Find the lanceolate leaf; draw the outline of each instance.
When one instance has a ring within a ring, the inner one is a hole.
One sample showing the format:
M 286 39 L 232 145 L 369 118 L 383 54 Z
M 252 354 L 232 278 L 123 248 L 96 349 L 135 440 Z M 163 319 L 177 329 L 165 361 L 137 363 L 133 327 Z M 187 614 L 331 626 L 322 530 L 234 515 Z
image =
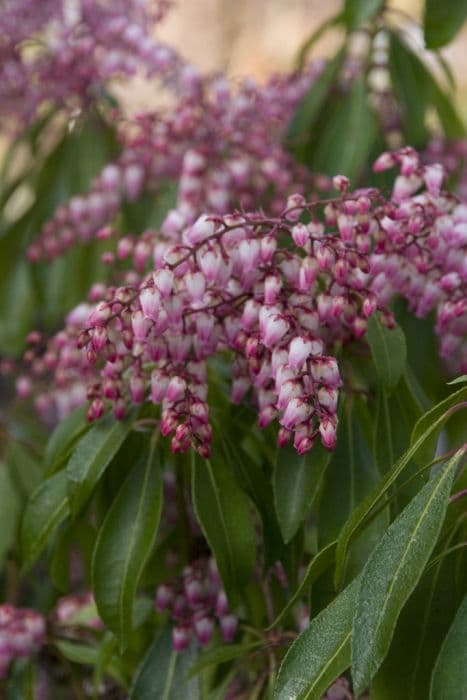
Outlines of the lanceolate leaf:
M 439 0 L 426 0 L 425 7 L 424 26 L 425 40 L 427 48 L 431 49 L 438 48 L 448 43 L 461 28 L 467 17 L 467 0 L 455 0 L 455 2 L 442 2 Z
M 321 74 L 313 84 L 310 90 L 305 96 L 299 104 L 290 122 L 287 133 L 286 142 L 291 146 L 303 144 L 309 140 L 310 136 L 310 132 L 322 108 L 331 89 L 342 63 L 344 54 L 341 50 L 334 58 L 329 61 Z
M 330 452 L 326 450 L 318 443 L 306 455 L 300 456 L 293 447 L 288 446 L 278 450 L 273 477 L 274 500 L 276 511 L 284 540 L 287 544 L 296 533 L 299 527 L 307 515 L 321 485 L 323 477 L 331 456 Z
M 274 696 L 275 700 L 319 700 L 329 686 L 350 664 L 350 642 L 353 617 L 358 589 L 359 580 L 355 579 L 341 594 L 311 622 L 309 626 L 290 647 L 280 668 L 275 687 Z
M 194 645 L 182 653 L 175 652 L 172 648 L 172 633 L 171 628 L 164 628 L 156 637 L 152 645 L 149 649 L 136 676 L 130 692 L 130 700 L 200 700 L 199 682 L 196 677 L 188 679 L 188 672 L 196 658 L 196 651 Z
M 352 675 L 356 692 L 360 693 L 369 684 L 382 662 L 388 650 L 400 611 L 421 577 L 424 568 L 434 547 L 442 525 L 456 468 L 464 451 L 460 451 L 426 485 L 391 525 L 372 553 L 362 573 L 353 625 L 352 644 Z
M 460 607 L 444 641 L 433 671 L 431 687 L 430 700 L 460 700 L 467 697 L 467 608 L 467 596 Z
M 344 10 L 344 20 L 350 30 L 355 29 L 361 26 L 365 22 L 371 19 L 384 5 L 384 0 L 346 0 Z
M 418 700 L 422 698 L 429 698 L 431 674 L 443 640 L 447 633 L 454 617 L 459 603 L 455 581 L 456 560 L 455 556 L 445 556 L 432 567 L 427 566 L 419 583 L 404 607 L 399 617 L 389 651 L 371 686 L 372 700 L 391 700 L 402 697 L 406 700 Z M 454 531 L 451 536 L 443 545 L 444 552 L 453 540 Z
M 85 432 L 89 429 L 89 423 L 86 422 L 86 411 L 85 407 L 79 407 L 71 413 L 63 420 L 59 423 L 51 435 L 45 448 L 43 461 L 45 468 L 49 474 L 56 471 L 56 465 L 62 463 L 69 455 L 70 448 L 77 439 Z
M 44 480 L 32 494 L 26 508 L 23 520 L 21 534 L 21 545 L 24 568 L 30 568 L 44 548 L 52 532 L 63 522 L 70 512 L 67 494 L 67 480 L 65 471 L 61 471 L 48 479 Z
M 119 639 L 121 648 L 125 647 L 131 629 L 135 594 L 141 574 L 155 540 L 159 523 L 162 504 L 162 476 L 157 449 L 153 445 L 151 449 L 129 473 L 109 511 L 99 532 L 93 556 L 92 571 L 93 590 L 99 613 L 103 620 Z
M 382 384 L 386 387 L 387 391 L 393 390 L 399 381 L 405 368 L 406 358 L 406 345 L 403 332 L 397 324 L 392 330 L 387 328 L 375 317 L 371 317 L 368 322 L 367 340 L 368 340 L 376 367 L 377 374 Z
M 197 518 L 215 557 L 227 593 L 231 596 L 234 591 L 240 589 L 250 578 L 256 563 L 256 548 L 254 524 L 252 517 L 252 506 L 247 496 L 238 486 L 232 474 L 219 453 L 214 453 L 212 460 L 203 460 L 195 455 L 193 459 L 193 502 Z
M 124 421 L 117 421 L 111 416 L 97 423 L 78 443 L 66 467 L 66 472 L 68 483 L 68 492 L 71 509 L 74 514 L 78 513 L 87 501 L 98 482 L 130 431 L 132 426 L 132 419 L 128 418 Z
M 426 439 L 423 442 L 413 455 L 418 464 L 422 465 L 430 461 L 433 457 L 436 446 L 439 433 L 443 427 L 449 415 L 448 411 L 457 405 L 467 401 L 467 387 L 463 387 L 439 403 L 421 417 L 417 422 L 413 430 L 411 441 L 413 447 L 424 433 L 425 433 L 436 423 L 437 429 L 431 431 L 431 435 Z
M 339 100 L 333 110 L 325 121 L 313 151 L 310 165 L 318 172 L 323 172 L 330 175 L 339 174 L 345 175 L 353 181 L 357 179 L 363 169 L 367 164 L 368 157 L 373 146 L 377 133 L 377 122 L 368 101 L 368 94 L 365 78 L 361 76 L 353 81 L 350 89 L 343 99 Z
M 425 430 L 415 438 L 412 436 L 412 445 L 396 463 L 392 469 L 388 472 L 377 487 L 364 499 L 344 525 L 338 539 L 337 550 L 336 580 L 340 582 L 347 550 L 350 542 L 361 529 L 371 513 L 400 475 L 407 467 L 413 458 L 430 438 L 437 434 L 447 419 L 445 402 L 442 402 L 431 410 L 436 412 L 441 405 L 445 404 L 445 411 L 426 426 Z M 428 416 L 430 412 L 419 420 L 419 423 Z

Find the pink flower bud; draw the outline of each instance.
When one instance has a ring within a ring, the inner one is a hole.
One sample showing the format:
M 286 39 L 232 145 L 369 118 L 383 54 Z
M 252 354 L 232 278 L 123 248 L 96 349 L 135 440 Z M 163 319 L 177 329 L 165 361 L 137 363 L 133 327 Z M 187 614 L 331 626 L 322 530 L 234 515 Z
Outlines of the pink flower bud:
M 225 643 L 229 643 L 233 642 L 238 626 L 238 620 L 236 616 L 232 614 L 228 615 L 225 615 L 220 618 L 220 624 L 222 635 L 223 640 Z
M 261 339 L 264 345 L 269 349 L 270 349 L 280 341 L 289 330 L 289 325 L 287 321 L 278 315 L 271 314 L 265 321 L 261 333 Z
M 310 239 L 310 234 L 307 226 L 299 222 L 293 227 L 291 232 L 293 240 L 296 245 L 303 248 Z
M 349 189 L 350 181 L 346 176 L 341 175 L 337 175 L 332 178 L 332 184 L 333 188 L 341 192 L 345 192 Z
M 181 652 L 185 650 L 189 645 L 191 638 L 191 630 L 185 626 L 178 626 L 173 629 L 172 636 L 172 645 L 175 652 Z
M 138 310 L 133 313 L 131 318 L 132 328 L 134 335 L 136 340 L 144 340 L 146 337 L 151 325 L 151 322 L 145 316 L 143 312 Z
M 214 629 L 214 624 L 211 618 L 203 617 L 194 621 L 196 622 L 194 624 L 196 634 L 199 644 L 203 647 L 208 645 L 212 638 L 213 633 Z
M 282 285 L 282 281 L 279 275 L 268 275 L 265 280 L 264 285 L 264 302 L 267 304 L 272 304 L 276 303 L 281 291 Z
M 201 272 L 197 272 L 193 273 L 189 273 L 185 275 L 184 280 L 189 296 L 192 301 L 200 301 L 203 297 L 205 292 L 206 286 L 206 280 Z
M 162 402 L 166 395 L 169 383 L 169 379 L 167 375 L 158 369 L 154 369 L 151 375 L 151 400 L 153 403 L 158 404 Z
M 168 385 L 167 392 L 165 397 L 168 401 L 172 402 L 176 402 L 181 399 L 184 395 L 187 388 L 186 382 L 183 378 L 178 376 L 173 376 Z
M 329 450 L 333 450 L 335 446 L 336 440 L 336 426 L 334 421 L 327 418 L 323 418 L 319 426 L 319 431 L 321 436 L 321 440 L 324 447 Z
M 323 386 L 318 391 L 318 399 L 320 406 L 326 409 L 331 413 L 335 413 L 337 409 L 338 393 L 336 389 L 331 388 Z
M 307 420 L 310 416 L 312 412 L 312 408 L 310 404 L 303 399 L 299 398 L 293 398 L 289 403 L 280 420 L 280 424 L 288 430 L 292 430 L 297 425 Z
M 298 369 L 310 355 L 312 351 L 312 341 L 302 337 L 296 337 L 291 342 L 289 347 L 288 364 L 292 369 Z
M 172 271 L 166 268 L 161 268 L 153 273 L 153 278 L 156 289 L 158 290 L 163 299 L 168 299 L 172 292 L 174 284 L 174 276 Z

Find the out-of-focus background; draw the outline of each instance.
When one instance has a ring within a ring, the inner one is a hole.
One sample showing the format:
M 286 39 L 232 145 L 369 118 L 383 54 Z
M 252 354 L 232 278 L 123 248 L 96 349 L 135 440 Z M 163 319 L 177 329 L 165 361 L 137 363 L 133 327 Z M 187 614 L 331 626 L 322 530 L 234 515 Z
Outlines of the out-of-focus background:
M 233 77 L 252 75 L 262 80 L 273 71 L 289 71 L 300 45 L 321 23 L 340 9 L 343 0 L 174 0 L 174 6 L 158 30 L 158 36 L 174 46 L 185 56 L 205 71 L 223 70 Z M 467 118 L 467 25 L 451 45 L 442 52 L 449 63 L 458 82 L 458 106 L 462 114 Z M 394 12 L 394 20 L 405 25 L 422 47 L 422 38 L 413 20 L 420 23 L 422 16 L 423 0 L 390 0 L 387 4 Z M 328 34 L 312 48 L 311 57 L 326 56 L 333 52 L 339 40 L 337 32 L 332 35 Z M 147 89 L 140 85 L 132 92 L 131 101 L 136 109 L 147 107 L 150 96 Z M 443 0 L 451 3 L 458 0 Z

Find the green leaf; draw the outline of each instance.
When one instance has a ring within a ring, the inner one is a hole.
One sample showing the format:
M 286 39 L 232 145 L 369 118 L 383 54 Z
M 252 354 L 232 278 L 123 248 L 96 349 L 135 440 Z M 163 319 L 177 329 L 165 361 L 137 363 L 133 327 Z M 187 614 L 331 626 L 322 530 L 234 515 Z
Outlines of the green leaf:
M 399 381 L 405 368 L 406 358 L 406 346 L 404 334 L 400 327 L 396 325 L 392 330 L 387 328 L 374 316 L 369 319 L 368 324 L 367 339 L 370 346 L 378 377 L 389 393 L 395 388 Z
M 368 157 L 377 134 L 377 120 L 369 104 L 366 82 L 364 76 L 359 76 L 354 80 L 346 95 L 336 103 L 335 109 L 329 113 L 325 120 L 312 154 L 310 164 L 315 171 L 330 175 L 341 174 L 346 175 L 352 181 L 357 180 L 363 169 L 368 164 Z
M 370 556 L 362 573 L 353 625 L 352 642 L 352 674 L 356 693 L 360 694 L 370 682 L 386 656 L 400 611 L 417 584 L 436 542 L 443 522 L 456 469 L 464 451 L 459 451 L 425 486 L 390 526 Z
M 348 29 L 352 30 L 358 28 L 367 21 L 373 18 L 384 6 L 384 0 L 346 0 L 345 3 L 343 17 Z
M 389 63 L 390 75 L 393 88 L 400 102 L 403 114 L 403 127 L 406 140 L 415 147 L 421 147 L 426 145 L 429 136 L 426 124 L 426 118 L 432 95 L 432 84 L 434 79 L 418 58 L 395 33 L 391 32 L 389 36 L 390 40 L 389 49 Z
M 90 427 L 86 420 L 86 407 L 79 407 L 71 413 L 56 426 L 49 439 L 45 448 L 43 460 L 44 465 L 49 474 L 52 474 L 63 461 L 68 458 L 70 449 L 75 442 Z
M 456 558 L 451 556 L 439 560 L 433 567 L 428 564 L 420 581 L 404 607 L 399 617 L 389 651 L 376 677 L 372 683 L 371 690 L 373 700 L 389 700 L 402 697 L 406 700 L 418 700 L 422 698 L 429 698 L 431 674 L 443 640 L 447 633 L 454 617 L 459 603 L 455 582 Z M 455 530 L 442 546 L 442 556 L 454 536 Z M 448 526 L 448 515 L 445 520 L 444 529 Z M 447 513 L 452 513 L 451 507 Z
M 24 570 L 30 568 L 43 550 L 50 536 L 62 522 L 66 519 L 70 512 L 67 494 L 67 479 L 65 471 L 61 471 L 42 482 L 32 494 L 27 505 L 23 520 L 21 532 L 21 546 Z
M 195 678 L 188 680 L 187 675 L 189 670 L 196 658 L 196 649 L 194 645 L 182 653 L 175 652 L 172 648 L 172 632 L 170 628 L 166 628 L 158 634 L 148 651 L 137 673 L 129 695 L 130 700 L 200 700 L 199 681 Z
M 202 653 L 199 658 L 190 669 L 188 676 L 190 678 L 198 674 L 206 668 L 215 665 L 219 665 L 226 662 L 234 660 L 240 657 L 244 657 L 250 652 L 256 650 L 264 644 L 260 641 L 248 642 L 236 644 L 228 644 L 214 647 Z
M 467 695 L 467 639 L 466 635 L 467 625 L 467 596 L 460 607 L 445 639 L 442 646 L 433 671 L 430 696 L 430 700 L 463 700 Z
M 349 516 L 357 509 L 359 504 L 372 490 L 379 481 L 380 476 L 362 426 L 362 407 L 360 401 L 354 400 L 352 405 L 348 404 L 339 426 L 336 447 L 326 474 L 318 521 L 318 541 L 321 546 L 336 539 Z M 387 513 L 383 512 L 372 524 L 365 536 L 355 543 L 350 559 L 336 560 L 336 583 L 341 586 L 346 574 L 349 579 L 358 572 L 387 525 Z
M 5 464 L 0 464 L 0 568 L 3 569 L 4 559 L 9 549 L 16 534 L 16 530 L 19 514 L 19 502 Z
M 276 627 L 290 611 L 297 602 L 303 595 L 306 590 L 328 569 L 332 566 L 335 560 L 336 546 L 336 541 L 330 543 L 314 555 L 307 567 L 302 579 L 296 590 L 285 606 L 268 629 L 272 629 Z
M 412 446 L 419 440 L 421 436 L 429 430 L 430 426 L 437 425 L 437 429 L 431 431 L 430 439 L 425 439 L 420 447 L 414 454 L 415 461 L 422 466 L 430 461 L 433 457 L 437 443 L 439 434 L 449 416 L 449 410 L 466 401 L 467 401 L 467 387 L 463 387 L 439 403 L 421 417 L 416 423 L 412 433 L 411 440 Z
M 86 503 L 103 474 L 105 470 L 117 453 L 131 429 L 133 420 L 131 416 L 124 421 L 116 421 L 112 416 L 108 416 L 94 425 L 78 442 L 66 467 L 66 472 L 68 483 L 68 493 L 71 507 L 73 514 L 77 514 Z
M 350 665 L 350 643 L 352 622 L 358 589 L 359 579 L 356 579 L 334 599 L 332 603 L 311 621 L 309 626 L 290 647 L 281 665 L 274 689 L 274 700 L 319 700 L 331 683 Z
M 278 450 L 273 476 L 274 503 L 284 542 L 288 543 L 294 536 L 303 521 L 309 513 L 311 505 L 316 497 L 322 483 L 325 471 L 329 463 L 331 456 L 330 452 L 324 449 L 321 444 L 317 444 L 305 455 L 301 457 L 292 446 L 287 446 Z
M 241 490 L 223 459 L 221 454 L 214 451 L 212 460 L 204 460 L 193 454 L 193 476 L 192 480 L 193 500 L 196 515 L 204 534 L 215 557 L 223 583 L 229 596 L 240 590 L 250 579 L 256 563 L 256 543 L 254 523 L 252 517 L 252 505 L 245 493 Z
M 129 473 L 107 514 L 97 538 L 92 565 L 92 577 L 94 596 L 99 613 L 102 619 L 118 638 L 122 649 L 126 646 L 128 636 L 132 628 L 132 620 L 135 594 L 142 571 L 156 538 L 162 506 L 162 481 L 158 449 L 152 446 L 150 451 Z
M 393 467 L 384 477 L 378 485 L 358 506 L 346 522 L 339 536 L 337 546 L 337 553 L 336 580 L 340 580 L 342 573 L 340 569 L 343 565 L 349 545 L 352 540 L 365 524 L 375 507 L 385 495 L 400 475 L 407 467 L 415 456 L 430 438 L 437 434 L 449 416 L 444 412 L 438 417 L 428 422 L 423 432 L 416 437 L 412 436 L 412 445 L 396 463 Z M 431 410 L 436 411 L 445 401 Z M 429 414 L 425 414 L 421 420 Z
M 286 137 L 286 143 L 291 146 L 303 144 L 308 141 L 312 127 L 313 127 L 318 116 L 323 107 L 336 78 L 343 61 L 344 55 L 343 51 L 339 51 L 334 58 L 329 61 L 308 92 L 298 105 L 289 124 Z
M 452 2 L 442 2 L 439 0 L 426 0 L 425 6 L 424 23 L 424 30 L 426 47 L 430 49 L 438 48 L 447 44 L 461 28 L 467 17 L 467 0 L 456 0 Z

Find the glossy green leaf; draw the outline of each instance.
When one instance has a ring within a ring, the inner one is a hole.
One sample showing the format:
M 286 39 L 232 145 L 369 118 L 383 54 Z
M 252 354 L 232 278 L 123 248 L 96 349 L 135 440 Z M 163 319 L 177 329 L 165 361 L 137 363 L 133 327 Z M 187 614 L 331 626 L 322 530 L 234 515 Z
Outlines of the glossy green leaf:
M 348 176 L 352 182 L 356 180 L 368 163 L 368 158 L 377 135 L 377 121 L 368 101 L 368 94 L 365 78 L 361 76 L 355 79 L 347 94 L 337 102 L 334 108 L 330 113 L 325 115 L 324 123 L 313 150 L 310 164 L 315 171 L 325 173 L 329 175 L 342 174 Z
M 274 629 L 290 611 L 300 599 L 311 585 L 328 569 L 335 563 L 336 543 L 335 541 L 329 544 L 314 555 L 307 567 L 300 583 L 296 590 L 283 609 L 268 629 Z
M 263 646 L 263 642 L 258 641 L 254 642 L 248 642 L 236 644 L 227 644 L 211 648 L 203 652 L 190 669 L 188 676 L 190 678 L 196 675 L 206 668 L 228 662 L 246 656 L 251 652 Z
M 318 544 L 322 546 L 336 539 L 347 520 L 365 498 L 374 488 L 380 479 L 380 475 L 363 428 L 362 405 L 356 400 L 347 406 L 338 428 L 337 444 L 327 471 L 320 506 L 318 521 Z M 368 530 L 354 545 L 351 555 L 345 561 L 336 561 L 336 571 L 339 575 L 336 584 L 340 587 L 346 577 L 350 579 L 359 572 L 363 564 L 387 525 L 387 513 L 382 511 Z
M 435 406 L 418 420 L 413 430 L 411 440 L 413 446 L 425 432 L 436 423 L 437 429 L 432 431 L 430 436 L 423 443 L 415 453 L 414 457 L 417 463 L 422 465 L 430 461 L 433 457 L 436 447 L 439 434 L 449 416 L 449 411 L 456 406 L 467 401 L 467 387 L 463 387 L 446 398 Z M 444 416 L 444 420 L 439 420 Z
M 467 626 L 467 596 L 460 607 L 445 639 L 442 646 L 433 671 L 430 696 L 430 700 L 463 700 L 467 695 L 467 638 L 466 634 Z
M 310 131 L 314 125 L 320 111 L 323 107 L 340 69 L 345 54 L 341 50 L 336 56 L 327 63 L 321 74 L 313 84 L 309 91 L 301 101 L 297 107 L 289 124 L 286 137 L 286 143 L 290 146 L 298 145 L 306 143 L 310 136 Z
M 342 576 L 348 548 L 350 543 L 365 524 L 375 507 L 385 496 L 388 491 L 400 475 L 404 471 L 427 441 L 439 432 L 449 416 L 444 411 L 441 415 L 428 422 L 423 432 L 415 437 L 413 435 L 411 446 L 384 477 L 378 485 L 358 506 L 346 522 L 338 538 L 337 550 L 336 581 L 340 581 Z M 445 401 L 431 410 L 436 411 Z M 423 420 L 430 412 L 419 421 Z
M 459 452 L 425 486 L 390 526 L 370 556 L 362 573 L 353 625 L 352 642 L 352 674 L 356 694 L 361 693 L 370 682 L 386 656 L 400 611 L 417 584 L 436 542 L 443 522 L 456 469 L 463 452 Z
M 313 619 L 308 627 L 290 647 L 281 665 L 275 686 L 274 700 L 318 700 L 335 679 L 350 666 L 350 642 L 353 617 L 358 590 L 359 580 L 357 578 L 335 598 L 333 602 Z
M 306 454 L 301 457 L 292 446 L 287 446 L 277 451 L 277 457 L 273 475 L 274 503 L 283 538 L 286 543 L 290 542 L 309 512 L 312 504 L 321 486 L 325 471 L 329 463 L 331 456 L 330 452 L 324 449 L 321 444 L 317 444 Z
M 44 548 L 50 536 L 66 518 L 70 512 L 67 494 L 67 479 L 65 471 L 61 471 L 42 482 L 32 494 L 27 505 L 23 520 L 21 532 L 21 547 L 23 562 L 23 568 L 27 569 L 31 567 Z
M 368 320 L 368 329 L 366 337 L 370 346 L 378 377 L 381 382 L 389 392 L 393 390 L 399 381 L 404 371 L 406 360 L 406 346 L 404 334 L 400 327 L 396 325 L 392 330 L 387 328 L 374 316 Z
M 66 472 L 68 483 L 68 492 L 72 513 L 77 514 L 86 503 L 107 467 L 115 456 L 132 428 L 132 417 L 122 421 L 116 421 L 111 415 L 95 424 L 78 442 L 66 467 Z
M 425 40 L 427 48 L 432 49 L 438 48 L 445 45 L 450 42 L 455 35 L 461 28 L 467 17 L 467 0 L 456 0 L 449 2 L 442 2 L 439 0 L 425 0 L 424 28 Z
M 94 596 L 100 616 L 108 627 L 112 630 L 119 640 L 121 648 L 125 647 L 132 628 L 132 619 L 136 589 L 144 566 L 148 558 L 156 538 L 162 505 L 162 479 L 159 452 L 153 447 L 129 473 L 106 516 L 97 538 L 92 565 L 92 577 Z
M 195 678 L 188 679 L 188 673 L 196 658 L 196 649 L 194 645 L 182 653 L 175 652 L 172 648 L 172 633 L 171 628 L 164 628 L 156 637 L 148 651 L 137 673 L 129 695 L 130 700 L 200 700 L 199 680 Z
M 239 590 L 249 581 L 256 563 L 256 541 L 254 523 L 252 516 L 252 505 L 245 493 L 238 486 L 235 479 L 219 453 L 214 452 L 211 460 L 205 460 L 193 455 L 193 473 L 192 477 L 193 501 L 196 515 L 205 536 L 214 554 L 227 594 L 231 596 L 234 592 Z
M 384 0 L 345 0 L 343 17 L 345 22 L 350 30 L 356 29 L 366 22 L 374 17 L 384 6 Z
M 18 521 L 20 504 L 5 464 L 0 463 L 0 568 L 3 568 L 4 559 L 12 543 L 16 533 L 16 529 Z
M 432 568 L 428 564 L 419 583 L 404 607 L 399 617 L 389 651 L 371 686 L 372 700 L 390 700 L 401 697 L 405 700 L 418 700 L 422 698 L 429 698 L 431 674 L 443 640 L 455 615 L 459 602 L 455 582 L 456 557 L 448 556 L 439 560 Z M 442 548 L 449 547 L 451 537 Z
M 52 433 L 46 445 L 43 460 L 44 465 L 49 474 L 53 473 L 61 463 L 68 458 L 70 450 L 73 445 L 80 436 L 89 429 L 89 424 L 86 420 L 86 407 L 83 406 L 76 409 L 70 413 L 67 417 L 60 421 Z
M 429 136 L 426 123 L 427 114 L 431 99 L 433 78 L 418 58 L 399 37 L 396 33 L 391 32 L 389 38 L 389 67 L 392 86 L 400 102 L 402 111 L 404 135 L 408 143 L 416 147 L 425 146 Z

